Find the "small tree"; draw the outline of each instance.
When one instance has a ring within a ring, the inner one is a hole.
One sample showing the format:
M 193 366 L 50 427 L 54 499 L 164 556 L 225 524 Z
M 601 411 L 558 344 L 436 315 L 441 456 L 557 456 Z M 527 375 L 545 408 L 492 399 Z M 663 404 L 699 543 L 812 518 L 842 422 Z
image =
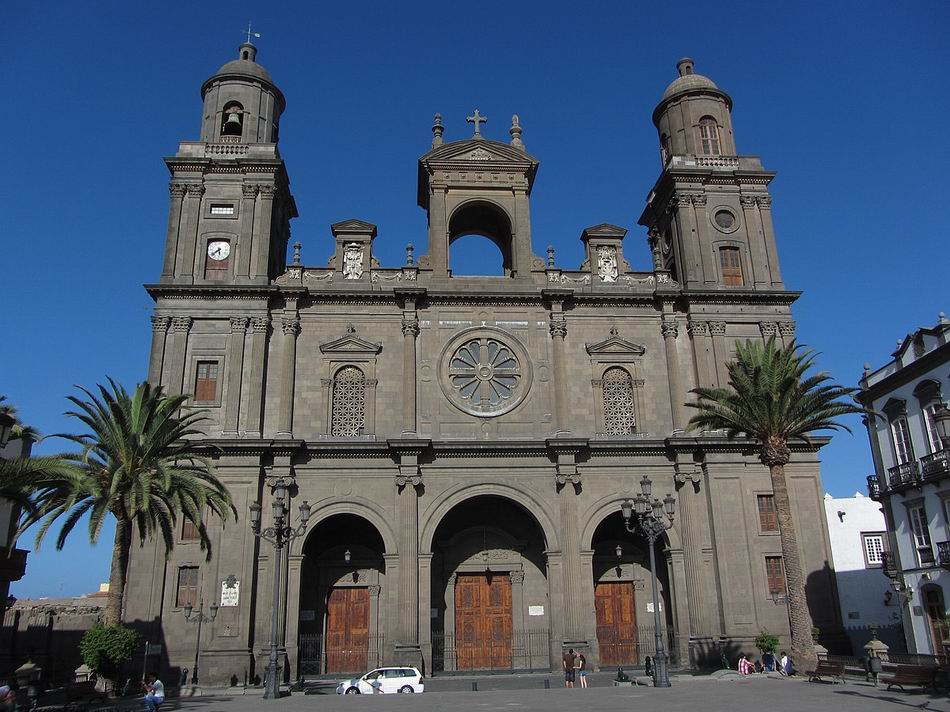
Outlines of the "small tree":
M 757 649 L 762 653 L 770 653 L 774 654 L 779 645 L 779 641 L 778 637 L 763 629 L 755 639 L 754 643 Z
M 138 632 L 121 625 L 105 625 L 97 623 L 83 635 L 79 647 L 83 662 L 104 681 L 106 690 L 110 692 L 115 689 L 121 667 L 133 657 L 138 640 Z

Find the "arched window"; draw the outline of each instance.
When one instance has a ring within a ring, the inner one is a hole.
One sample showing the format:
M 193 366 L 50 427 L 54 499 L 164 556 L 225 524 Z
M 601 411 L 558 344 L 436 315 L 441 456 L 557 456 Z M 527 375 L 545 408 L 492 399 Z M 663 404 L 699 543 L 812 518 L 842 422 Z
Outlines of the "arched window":
M 332 392 L 332 404 L 331 435 L 335 437 L 357 437 L 364 434 L 366 415 L 366 381 L 363 371 L 354 366 L 345 366 L 337 372 L 333 381 Z
M 607 435 L 622 435 L 634 433 L 636 429 L 634 410 L 633 381 L 629 371 L 619 367 L 612 367 L 604 372 L 602 382 L 603 386 L 604 430 Z
M 450 266 L 453 275 L 511 276 L 513 268 L 513 242 L 511 222 L 505 212 L 499 206 L 483 201 L 474 201 L 461 206 L 451 217 L 449 223 L 449 250 Z M 454 250 L 458 240 L 467 236 L 476 236 L 466 241 L 468 249 Z M 493 242 L 498 251 L 486 247 L 485 240 Z
M 243 106 L 237 102 L 229 102 L 224 108 L 222 115 L 221 136 L 237 136 L 239 137 L 243 135 Z
M 701 118 L 699 125 L 700 150 L 703 155 L 721 155 L 721 149 L 719 128 L 715 119 L 709 116 Z

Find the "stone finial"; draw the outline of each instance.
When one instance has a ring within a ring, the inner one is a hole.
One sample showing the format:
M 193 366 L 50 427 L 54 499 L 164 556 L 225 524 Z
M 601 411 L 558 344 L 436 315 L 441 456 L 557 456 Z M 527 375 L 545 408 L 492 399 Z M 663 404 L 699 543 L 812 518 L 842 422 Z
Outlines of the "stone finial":
M 406 245 L 406 265 L 411 267 L 414 263 L 414 247 L 411 242 Z
M 524 146 L 523 142 L 521 138 L 522 130 L 520 126 L 520 121 L 518 115 L 515 113 L 512 117 L 512 123 L 509 132 L 511 136 L 511 145 L 523 150 Z
M 293 244 L 293 265 L 301 265 L 301 250 L 302 246 L 300 242 L 298 241 Z
M 867 373 L 871 371 L 871 365 L 868 361 L 863 364 L 863 369 L 865 373 Z
M 473 116 L 466 117 L 466 122 L 474 124 L 474 131 L 473 138 L 481 138 L 480 127 L 480 123 L 487 123 L 488 119 L 487 117 L 481 115 L 477 107 L 474 112 Z
M 679 76 L 684 76 L 694 74 L 694 62 L 692 58 L 688 57 L 684 57 L 679 60 L 676 65 Z
M 435 148 L 443 144 L 443 133 L 444 129 L 442 123 L 442 118 L 440 113 L 436 113 L 434 117 L 432 129 L 433 136 L 432 141 L 432 148 Z
M 950 320 L 948 320 L 944 312 L 940 311 L 938 315 L 938 323 L 942 325 L 950 324 Z
M 555 268 L 555 250 L 552 245 L 548 245 L 546 250 L 547 254 L 547 268 Z

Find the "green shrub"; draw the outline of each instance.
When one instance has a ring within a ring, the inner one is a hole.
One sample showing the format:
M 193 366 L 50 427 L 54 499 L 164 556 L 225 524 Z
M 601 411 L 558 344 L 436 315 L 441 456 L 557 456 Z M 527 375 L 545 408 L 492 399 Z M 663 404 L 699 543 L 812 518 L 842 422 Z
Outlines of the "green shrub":
M 121 625 L 107 626 L 97 623 L 83 635 L 79 646 L 83 662 L 96 673 L 111 678 L 117 670 L 125 663 L 131 659 L 136 647 L 139 635 L 136 631 Z
M 759 635 L 755 638 L 754 644 L 759 651 L 763 653 L 772 653 L 774 654 L 779 644 L 779 640 L 777 636 L 770 634 L 767 630 L 762 630 Z

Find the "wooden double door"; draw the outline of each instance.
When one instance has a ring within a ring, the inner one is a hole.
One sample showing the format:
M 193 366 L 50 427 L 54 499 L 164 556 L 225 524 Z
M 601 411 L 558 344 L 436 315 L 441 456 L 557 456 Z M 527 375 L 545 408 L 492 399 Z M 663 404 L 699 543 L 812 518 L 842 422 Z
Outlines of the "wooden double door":
M 510 577 L 506 574 L 489 575 L 484 573 L 472 574 L 459 573 L 456 580 L 455 593 L 455 640 L 456 668 L 460 670 L 491 669 L 510 669 L 512 662 L 512 594 Z
M 638 653 L 634 589 L 632 582 L 597 582 L 595 586 L 596 629 L 599 648 L 599 657 L 601 666 L 635 664 L 639 662 Z
M 366 672 L 367 668 L 369 648 L 369 613 L 370 605 L 368 587 L 342 587 L 331 589 L 328 597 L 327 610 L 326 643 L 326 673 Z

